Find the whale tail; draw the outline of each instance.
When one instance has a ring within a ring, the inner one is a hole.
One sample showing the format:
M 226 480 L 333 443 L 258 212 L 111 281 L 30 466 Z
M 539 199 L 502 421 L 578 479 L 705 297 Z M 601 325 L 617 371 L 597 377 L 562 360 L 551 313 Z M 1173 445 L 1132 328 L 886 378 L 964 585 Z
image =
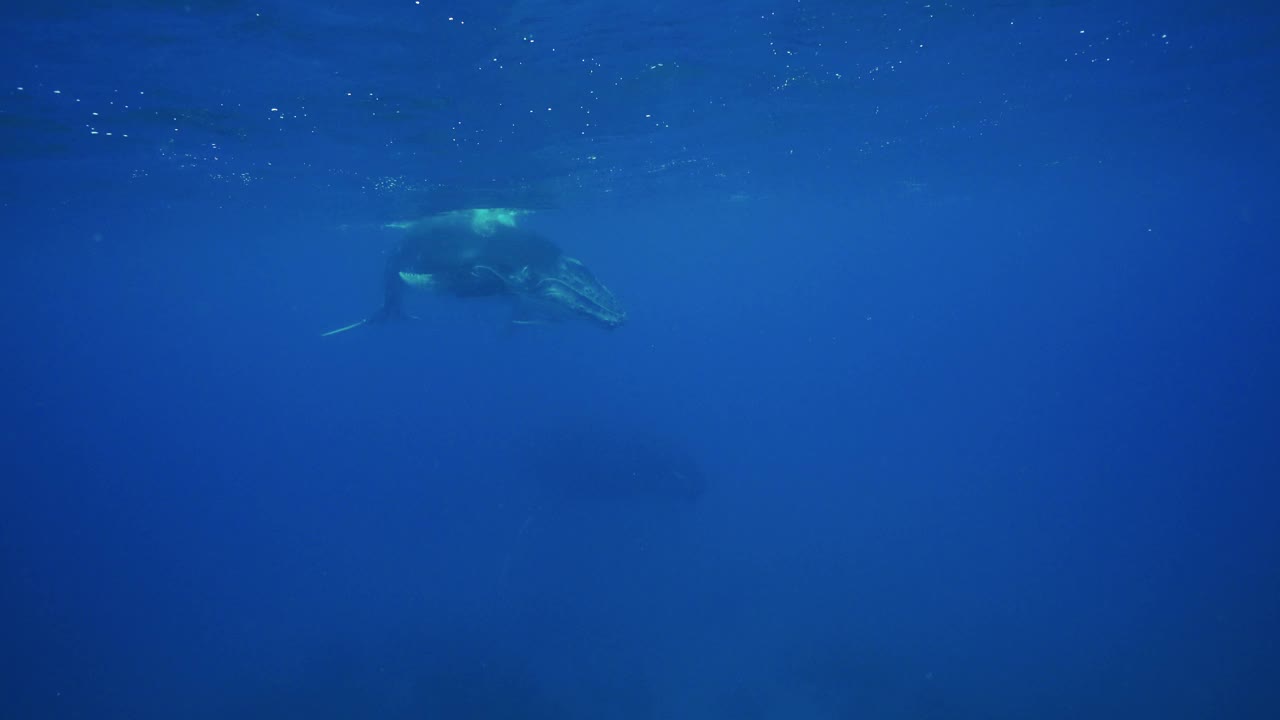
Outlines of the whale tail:
M 367 318 L 354 323 L 341 327 L 321 333 L 321 337 L 328 337 L 339 334 L 362 327 L 371 321 Z
M 386 303 L 368 317 L 348 325 L 321 333 L 321 337 L 329 337 L 370 325 L 382 324 L 390 321 L 409 320 L 417 320 L 418 318 L 404 312 L 402 307 L 398 301 L 394 303 Z
M 416 319 L 404 312 L 403 305 L 403 295 L 401 283 L 390 279 L 386 285 L 383 305 L 371 315 L 357 322 L 322 333 L 320 337 L 329 337 L 350 331 L 367 325 L 380 324 L 391 320 Z
M 328 337 L 340 334 L 370 325 L 378 325 L 389 321 L 408 320 L 418 320 L 416 316 L 404 313 L 398 306 L 392 310 L 384 306 L 371 315 L 354 323 L 321 333 L 320 337 Z

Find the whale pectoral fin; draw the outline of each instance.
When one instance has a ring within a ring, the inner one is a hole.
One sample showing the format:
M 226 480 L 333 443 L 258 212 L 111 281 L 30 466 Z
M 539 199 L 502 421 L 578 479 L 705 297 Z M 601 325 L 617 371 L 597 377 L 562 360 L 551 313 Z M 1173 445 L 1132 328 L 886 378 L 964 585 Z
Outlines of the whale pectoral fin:
M 322 333 L 320 337 L 328 337 L 349 331 L 363 326 L 367 324 L 369 320 L 365 319 L 355 323 Z

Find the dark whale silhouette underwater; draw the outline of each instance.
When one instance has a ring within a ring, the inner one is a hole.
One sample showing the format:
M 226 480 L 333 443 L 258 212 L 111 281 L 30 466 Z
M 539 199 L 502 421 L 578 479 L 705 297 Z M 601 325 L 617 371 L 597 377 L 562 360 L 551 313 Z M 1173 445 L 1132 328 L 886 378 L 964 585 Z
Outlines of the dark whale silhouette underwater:
M 406 289 L 421 290 L 458 297 L 505 297 L 513 301 L 513 322 L 526 323 L 577 317 L 609 329 L 623 324 L 627 315 L 611 291 L 580 261 L 564 254 L 550 239 L 517 225 L 521 210 L 482 208 L 446 212 L 416 221 L 389 225 L 403 233 L 387 262 L 384 273 L 384 294 L 382 306 L 365 319 L 323 334 L 331 336 L 371 324 L 405 317 L 404 296 Z

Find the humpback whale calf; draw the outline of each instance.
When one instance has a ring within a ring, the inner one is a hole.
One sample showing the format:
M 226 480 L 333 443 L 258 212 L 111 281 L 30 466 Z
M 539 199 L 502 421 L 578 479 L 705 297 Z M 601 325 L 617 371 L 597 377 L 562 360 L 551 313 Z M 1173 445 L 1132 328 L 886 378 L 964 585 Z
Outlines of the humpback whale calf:
M 371 324 L 404 317 L 404 295 L 406 287 L 459 297 L 506 297 L 513 301 L 517 313 L 512 322 L 532 322 L 531 317 L 550 319 L 578 317 L 609 329 L 624 323 L 627 315 L 614 296 L 583 263 L 564 254 L 556 244 L 541 235 L 517 226 L 519 211 L 502 209 L 469 209 L 443 213 L 420 220 L 389 225 L 404 232 L 385 266 L 383 304 L 368 318 L 322 334 L 326 337 Z

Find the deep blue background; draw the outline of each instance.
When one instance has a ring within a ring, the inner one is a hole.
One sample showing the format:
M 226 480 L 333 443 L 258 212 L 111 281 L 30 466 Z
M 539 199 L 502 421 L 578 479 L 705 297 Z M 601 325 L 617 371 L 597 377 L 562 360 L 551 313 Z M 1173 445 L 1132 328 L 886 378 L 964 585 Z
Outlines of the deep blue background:
M 1280 458 L 1280 259 L 1276 189 L 1280 15 L 1263 3 L 935 2 L 558 3 L 86 2 L 5 12 L 0 88 L 2 396 L 0 508 L 0 718 L 429 717 L 632 718 L 1271 718 L 1280 716 Z M 630 309 L 630 323 L 611 333 L 575 324 L 509 330 L 496 303 L 421 300 L 422 322 L 319 338 L 376 305 L 388 222 L 477 204 L 534 207 L 528 222 L 586 261 Z M 572 423 L 664 433 L 694 451 L 711 483 L 699 503 L 542 501 L 532 495 L 527 446 Z

